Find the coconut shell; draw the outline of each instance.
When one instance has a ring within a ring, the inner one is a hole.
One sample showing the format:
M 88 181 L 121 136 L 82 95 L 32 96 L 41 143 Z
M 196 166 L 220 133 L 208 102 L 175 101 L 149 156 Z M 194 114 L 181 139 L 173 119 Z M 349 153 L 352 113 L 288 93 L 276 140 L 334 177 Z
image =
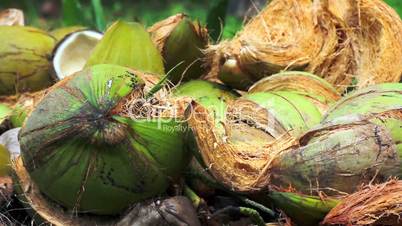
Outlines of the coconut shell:
M 162 57 L 152 41 L 150 35 L 141 24 L 118 21 L 110 26 L 106 31 L 102 39 L 98 43 L 92 51 L 91 55 L 87 61 L 86 68 L 97 64 L 111 64 L 123 66 L 133 69 L 160 75 L 164 75 L 164 69 Z
M 55 44 L 55 39 L 43 31 L 32 27 L 12 26 L 0 26 L 0 44 L 0 95 L 8 95 L 23 92 L 40 90 L 50 86 L 53 82 L 50 76 L 51 65 L 49 61 L 52 50 Z
M 145 93 L 150 89 L 149 82 L 153 76 L 114 65 L 97 65 L 86 69 L 57 83 L 36 106 L 24 124 L 19 135 L 23 163 L 32 180 L 47 197 L 70 210 L 107 215 L 118 214 L 131 204 L 146 199 L 164 192 L 171 180 L 179 174 L 188 161 L 188 153 L 184 143 L 186 129 L 182 122 L 169 118 L 157 117 L 142 114 L 147 105 L 142 102 Z
M 261 92 L 280 91 L 284 91 L 293 92 L 297 94 L 301 95 L 308 99 L 315 104 L 322 114 L 323 114 L 328 110 L 329 106 L 336 102 L 340 98 L 340 94 L 337 92 L 333 86 L 324 80 L 312 74 L 304 72 L 292 71 L 287 72 L 282 72 L 263 79 L 257 82 L 249 89 L 249 93 Z
M 325 225 L 357 225 L 361 226 L 366 225 L 398 225 L 402 224 L 401 216 L 402 218 L 402 181 L 392 180 L 382 184 L 366 186 L 364 189 L 348 196 L 342 200 L 343 201 L 330 211 L 325 218 L 322 224 Z

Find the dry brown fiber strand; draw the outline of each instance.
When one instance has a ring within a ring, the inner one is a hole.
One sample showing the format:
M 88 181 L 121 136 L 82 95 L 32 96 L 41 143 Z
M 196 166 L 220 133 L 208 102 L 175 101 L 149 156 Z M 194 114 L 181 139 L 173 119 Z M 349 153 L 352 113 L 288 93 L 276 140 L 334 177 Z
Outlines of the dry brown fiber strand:
M 239 70 L 250 80 L 255 81 L 280 70 L 299 69 L 317 74 L 334 84 L 340 92 L 351 86 L 364 87 L 371 84 L 386 82 L 397 82 L 401 79 L 402 69 L 402 21 L 394 10 L 381 0 L 272 0 L 260 13 L 250 20 L 238 34 L 231 41 L 224 41 L 219 44 L 210 46 L 206 51 L 207 55 L 206 60 L 212 69 L 208 77 L 217 77 L 220 72 L 225 61 L 229 59 L 235 59 Z
M 328 213 L 323 222 L 324 225 L 402 225 L 402 181 L 392 180 L 382 184 L 368 186 L 362 190 L 347 197 L 344 200 Z

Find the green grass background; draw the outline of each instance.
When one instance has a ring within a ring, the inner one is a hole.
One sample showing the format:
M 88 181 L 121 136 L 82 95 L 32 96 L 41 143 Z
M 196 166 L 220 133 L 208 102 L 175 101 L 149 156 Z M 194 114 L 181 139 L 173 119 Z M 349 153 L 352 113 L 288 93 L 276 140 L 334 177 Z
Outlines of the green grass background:
M 54 1 L 59 3 L 58 15 L 45 18 L 41 13 L 41 8 L 44 2 L 50 0 L 0 0 L 0 9 L 12 7 L 24 9 L 27 24 L 49 30 L 57 27 L 78 24 L 89 27 L 103 29 L 103 27 L 111 23 L 115 20 L 120 19 L 131 21 L 139 21 L 148 26 L 171 15 L 182 12 L 188 14 L 194 19 L 200 20 L 202 23 L 206 23 L 208 18 L 208 14 L 215 10 L 213 17 L 216 14 L 221 16 L 226 15 L 223 38 L 231 38 L 241 27 L 243 18 L 232 14 L 216 6 L 218 3 L 228 2 L 228 0 L 204 0 L 200 1 L 188 0 L 167 0 L 163 1 L 157 0 L 142 0 L 138 1 L 122 0 L 113 1 L 99 0 L 64 0 Z M 402 0 L 384 0 L 397 11 L 400 16 L 402 15 Z M 220 25 L 220 20 L 208 21 L 212 27 L 219 29 Z M 101 3 L 100 11 L 95 9 L 97 4 Z

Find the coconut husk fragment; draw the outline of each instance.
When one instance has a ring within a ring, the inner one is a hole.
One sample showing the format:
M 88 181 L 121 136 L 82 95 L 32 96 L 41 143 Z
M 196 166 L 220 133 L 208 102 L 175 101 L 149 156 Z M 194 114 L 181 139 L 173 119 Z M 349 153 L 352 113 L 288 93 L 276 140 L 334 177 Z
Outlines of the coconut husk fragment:
M 388 182 L 376 185 L 369 185 L 363 188 L 362 190 L 348 196 L 339 204 L 328 213 L 323 222 L 323 225 L 361 225 L 359 226 L 368 225 L 402 225 L 402 180 L 390 180 Z

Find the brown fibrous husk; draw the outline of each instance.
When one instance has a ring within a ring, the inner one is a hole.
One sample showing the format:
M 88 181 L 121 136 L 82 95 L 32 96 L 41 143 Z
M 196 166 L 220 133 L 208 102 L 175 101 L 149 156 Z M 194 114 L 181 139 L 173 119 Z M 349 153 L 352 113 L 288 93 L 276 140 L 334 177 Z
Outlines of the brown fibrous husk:
M 11 9 L 6 9 L 2 11 L 0 11 L 0 26 L 24 26 L 24 12 L 18 9 L 10 8 Z
M 324 225 L 398 225 L 402 224 L 402 180 L 390 180 L 388 182 L 376 185 L 368 185 L 360 191 L 350 195 L 343 199 L 344 200 L 328 213 L 323 222 Z
M 207 51 L 206 63 L 212 67 L 208 77 L 218 77 L 224 63 L 228 59 L 236 59 L 238 66 L 248 78 L 253 78 L 255 82 L 262 77 L 268 76 L 281 70 L 295 69 L 302 69 L 321 76 L 334 85 L 340 93 L 351 87 L 361 88 L 371 84 L 387 82 L 399 82 L 402 74 L 402 35 L 402 21 L 394 10 L 381 0 L 321 0 L 310 1 L 284 0 L 273 0 L 256 16 L 245 25 L 242 31 L 237 34 L 234 39 L 210 46 Z
M 229 103 L 228 114 L 229 119 L 222 123 L 223 131 L 217 127 L 216 121 L 211 113 L 205 108 L 197 103 L 193 102 L 191 106 L 191 113 L 188 111 L 186 116 L 188 124 L 191 127 L 195 137 L 203 160 L 208 170 L 215 179 L 220 182 L 228 189 L 238 192 L 245 192 L 250 193 L 257 192 L 268 187 L 269 180 L 266 180 L 270 163 L 276 156 L 280 155 L 282 151 L 296 144 L 296 137 L 292 136 L 267 110 L 260 107 L 254 102 L 246 100 L 238 100 L 233 103 Z M 237 138 L 243 140 L 243 142 L 236 142 Z M 269 123 L 270 128 L 265 128 Z

